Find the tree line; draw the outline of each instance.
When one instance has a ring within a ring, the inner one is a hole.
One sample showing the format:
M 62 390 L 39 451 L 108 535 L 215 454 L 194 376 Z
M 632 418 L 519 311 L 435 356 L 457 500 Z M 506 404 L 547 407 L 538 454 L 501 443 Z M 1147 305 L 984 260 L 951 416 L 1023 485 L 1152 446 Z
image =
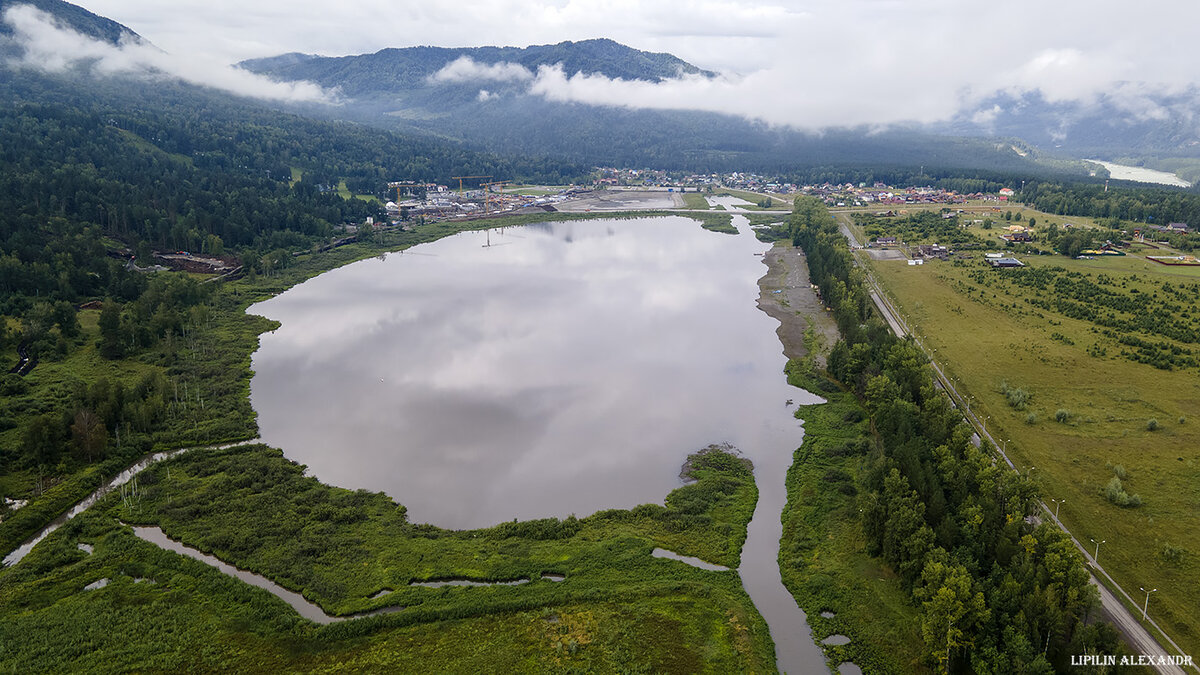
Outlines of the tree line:
M 1036 512 L 1037 487 L 1028 477 L 1000 467 L 988 450 L 971 444 L 971 429 L 934 384 L 924 355 L 912 342 L 894 337 L 873 310 L 862 275 L 832 218 L 817 198 L 799 197 L 789 225 L 793 243 L 805 250 L 812 280 L 836 318 L 842 336 L 828 355 L 827 374 L 857 394 L 870 414 L 876 437 L 860 475 L 860 505 L 868 552 L 888 562 L 921 610 L 921 625 L 929 664 L 947 672 L 1004 673 L 1064 670 L 1072 653 L 1115 653 L 1120 647 L 1110 624 L 1091 622 L 1098 600 L 1082 560 L 1065 534 L 1049 525 L 1034 526 L 1026 517 Z
M 1100 219 L 1112 230 L 1146 229 L 1150 225 L 1166 225 L 1173 222 L 1190 224 L 1192 233 L 1157 234 L 1179 250 L 1192 251 L 1200 246 L 1200 235 L 1196 231 L 1200 226 L 1200 195 L 1193 191 L 1148 187 L 1112 187 L 1083 183 L 1063 183 L 1032 180 L 1027 183 L 1017 196 L 1021 201 L 1047 213 Z

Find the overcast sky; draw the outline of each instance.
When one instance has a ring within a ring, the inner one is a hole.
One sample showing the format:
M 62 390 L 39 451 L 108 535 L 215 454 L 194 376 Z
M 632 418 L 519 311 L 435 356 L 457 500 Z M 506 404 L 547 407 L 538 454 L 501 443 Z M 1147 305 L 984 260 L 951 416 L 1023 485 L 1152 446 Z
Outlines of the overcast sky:
M 999 92 L 1016 94 L 1037 90 L 1050 100 L 1093 100 L 1099 93 L 1117 94 L 1133 116 L 1162 116 L 1144 94 L 1186 91 L 1200 80 L 1200 41 L 1194 38 L 1200 19 L 1200 3 L 1187 0 L 1071 0 L 988 2 L 953 0 L 823 0 L 769 3 L 734 0 L 635 1 L 631 0 L 460 0 L 455 2 L 396 0 L 254 0 L 83 0 L 85 8 L 125 24 L 162 49 L 183 59 L 222 64 L 292 51 L 330 55 L 369 53 L 386 47 L 511 45 L 515 47 L 605 36 L 639 49 L 670 52 L 700 67 L 722 72 L 728 77 L 716 82 L 681 81 L 654 88 L 548 72 L 531 81 L 531 90 L 551 98 L 630 106 L 707 108 L 801 127 L 943 120 L 963 110 L 976 110 L 980 101 Z

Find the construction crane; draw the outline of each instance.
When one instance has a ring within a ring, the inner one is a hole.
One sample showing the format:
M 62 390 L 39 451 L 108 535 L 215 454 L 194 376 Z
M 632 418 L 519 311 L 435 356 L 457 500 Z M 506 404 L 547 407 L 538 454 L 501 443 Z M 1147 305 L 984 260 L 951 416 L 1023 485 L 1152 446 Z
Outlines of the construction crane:
M 463 196 L 463 179 L 479 179 L 492 178 L 492 175 L 483 175 L 481 176 L 460 176 L 452 177 L 450 178 L 459 180 L 460 186 L 459 191 L 460 201 Z
M 493 181 L 495 182 L 484 183 L 482 186 L 485 192 L 484 196 L 485 202 L 485 215 L 489 214 L 488 213 L 491 200 L 490 194 L 494 194 L 495 190 L 494 191 L 495 186 L 499 186 L 499 192 L 503 193 L 504 186 L 511 181 Z M 491 190 L 488 188 L 494 188 Z
M 388 182 L 388 188 L 395 189 L 396 191 L 396 203 L 399 204 L 402 200 L 402 191 L 405 187 L 414 185 L 414 181 L 397 181 L 397 182 Z

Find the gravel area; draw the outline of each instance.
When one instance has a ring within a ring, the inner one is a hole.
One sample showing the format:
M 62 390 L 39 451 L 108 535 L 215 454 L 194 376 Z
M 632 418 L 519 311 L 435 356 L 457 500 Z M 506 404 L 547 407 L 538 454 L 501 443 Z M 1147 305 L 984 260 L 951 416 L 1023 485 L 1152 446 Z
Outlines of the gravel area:
M 778 242 L 763 256 L 768 271 L 759 281 L 760 294 L 757 305 L 770 316 L 780 321 L 777 333 L 783 346 L 783 353 L 788 359 L 801 358 L 807 354 L 804 344 L 804 334 L 811 323 L 816 329 L 822 349 L 816 356 L 817 363 L 824 368 L 826 353 L 839 337 L 834 319 L 817 297 L 816 292 L 811 288 L 806 260 L 802 250 L 792 246 L 787 242 Z

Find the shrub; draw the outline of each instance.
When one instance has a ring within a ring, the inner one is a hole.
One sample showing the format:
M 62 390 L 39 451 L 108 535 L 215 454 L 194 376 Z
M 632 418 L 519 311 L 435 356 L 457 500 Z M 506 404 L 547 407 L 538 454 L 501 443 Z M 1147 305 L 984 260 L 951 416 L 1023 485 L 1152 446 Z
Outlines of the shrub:
M 1158 422 L 1154 417 L 1148 420 L 1146 426 L 1146 430 L 1152 432 L 1158 429 Z
M 1178 424 L 1183 425 L 1186 421 L 1186 417 L 1182 416 L 1181 415 L 1178 419 Z
M 17 396 L 28 392 L 28 383 L 19 375 L 12 373 L 0 376 L 0 395 L 7 396 Z
M 1119 464 L 1110 467 L 1112 470 L 1115 476 L 1122 480 L 1127 480 L 1128 477 L 1127 472 L 1123 465 Z
M 1130 495 L 1124 490 L 1122 480 L 1118 477 L 1114 476 L 1109 482 L 1104 490 L 1105 496 L 1111 503 L 1123 508 L 1135 508 L 1141 505 L 1142 501 L 1139 495 Z
M 1186 549 L 1173 546 L 1168 543 L 1164 544 L 1160 554 L 1162 558 L 1169 562 L 1177 564 L 1182 561 L 1186 553 Z
M 1017 410 L 1024 410 L 1028 403 L 1030 398 L 1030 394 L 1024 390 L 1019 388 L 1010 388 L 1006 382 L 1001 383 L 1001 390 L 1004 395 L 1009 406 Z
M 1060 423 L 1066 423 L 1070 420 L 1072 415 L 1070 411 L 1066 409 L 1058 409 L 1055 414 L 1055 420 Z
M 1028 413 L 1025 419 L 1025 423 L 1028 425 L 1032 425 L 1036 424 L 1037 420 L 1037 415 L 1031 412 L 1032 413 Z

